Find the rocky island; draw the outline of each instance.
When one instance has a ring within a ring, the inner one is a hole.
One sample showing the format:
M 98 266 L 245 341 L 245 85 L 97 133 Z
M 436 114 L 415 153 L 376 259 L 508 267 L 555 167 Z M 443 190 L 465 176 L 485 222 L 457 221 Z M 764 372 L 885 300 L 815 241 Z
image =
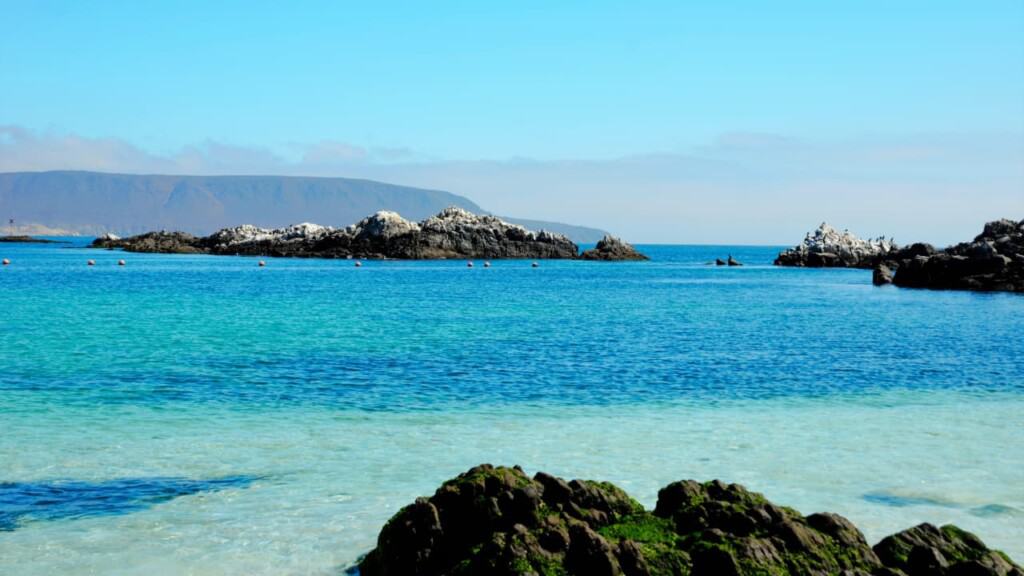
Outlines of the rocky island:
M 489 215 L 478 215 L 457 207 L 450 207 L 420 222 L 408 221 L 395 212 L 380 211 L 346 228 L 335 228 L 306 223 L 275 229 L 266 229 L 248 225 L 224 229 L 203 238 L 180 232 L 151 232 L 122 239 L 110 236 L 97 238 L 91 246 L 137 252 L 180 253 L 296 257 L 381 259 L 575 259 L 580 257 L 578 246 L 563 235 L 542 230 L 535 232 Z M 596 249 L 586 252 L 583 258 L 599 260 L 627 260 L 646 259 L 631 246 L 615 238 L 605 237 Z
M 869 240 L 863 240 L 846 230 L 840 232 L 826 223 L 822 223 L 814 232 L 807 234 L 801 244 L 780 253 L 773 264 L 781 266 L 816 267 L 872 268 L 882 259 L 899 248 L 894 241 L 885 237 Z
M 616 237 L 610 235 L 606 235 L 600 240 L 599 240 L 594 248 L 584 251 L 579 257 L 584 260 L 623 261 L 639 261 L 650 260 L 647 256 L 639 252 L 631 245 Z
M 8 235 L 6 236 L 0 236 L 0 242 L 5 243 L 38 243 L 43 244 L 64 243 L 60 241 L 25 235 Z
M 521 469 L 480 465 L 443 484 L 431 498 L 419 498 L 393 516 L 381 530 L 376 547 L 358 564 L 361 576 L 579 575 L 584 576 L 741 576 L 745 575 L 942 576 L 1024 576 L 1024 571 L 1001 552 L 988 549 L 979 538 L 950 524 L 939 528 L 925 523 L 887 537 L 872 548 L 851 521 L 830 512 L 804 516 L 790 508 L 776 505 L 741 486 L 716 481 L 701 483 L 690 480 L 673 483 L 660 490 L 655 510 L 649 511 L 611 483 L 580 480 L 567 481 L 541 472 L 529 478 Z

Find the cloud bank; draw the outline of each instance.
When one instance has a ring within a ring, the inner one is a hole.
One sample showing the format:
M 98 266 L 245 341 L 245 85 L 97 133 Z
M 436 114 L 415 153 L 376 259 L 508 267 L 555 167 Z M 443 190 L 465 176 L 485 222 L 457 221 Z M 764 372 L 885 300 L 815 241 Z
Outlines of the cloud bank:
M 0 127 L 0 171 L 91 170 L 112 172 L 219 175 L 234 174 L 272 174 L 369 178 L 399 184 L 442 189 L 467 196 L 493 212 L 512 216 L 560 221 L 606 228 L 637 242 L 792 244 L 823 219 L 864 236 L 893 235 L 902 243 L 921 240 L 945 244 L 974 237 L 984 221 L 1002 217 L 1024 218 L 1024 134 L 964 134 L 880 136 L 847 141 L 807 140 L 780 135 L 731 133 L 687 153 L 655 154 L 606 159 L 560 160 L 443 160 L 424 158 L 409 150 L 368 148 L 340 141 L 289 144 L 283 151 L 257 147 L 236 146 L 210 140 L 164 154 L 151 152 L 123 140 L 54 132 L 39 132 L 11 125 Z

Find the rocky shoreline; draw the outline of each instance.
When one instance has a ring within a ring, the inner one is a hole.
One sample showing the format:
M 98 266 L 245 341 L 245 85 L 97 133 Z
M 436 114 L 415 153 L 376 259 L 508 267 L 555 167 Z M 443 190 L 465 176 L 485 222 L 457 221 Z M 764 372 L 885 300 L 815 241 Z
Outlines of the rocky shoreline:
M 1019 222 L 1005 219 L 986 223 L 983 231 L 970 242 L 961 243 L 941 251 L 928 244 L 918 243 L 889 254 L 874 266 L 873 281 L 876 285 L 892 284 L 903 287 L 984 291 L 1024 292 L 1024 219 Z
M 656 508 L 649 512 L 622 490 L 610 483 L 581 480 L 568 481 L 540 472 L 531 478 L 520 469 L 485 465 L 475 467 L 444 484 L 430 498 L 419 498 L 393 516 L 381 530 L 376 546 L 358 565 L 361 576 L 468 576 L 472 575 L 691 576 L 799 575 L 888 576 L 1024 576 L 1024 571 L 1004 554 L 987 548 L 977 536 L 949 524 L 940 528 L 925 523 L 890 536 L 871 547 L 851 521 L 830 512 L 804 516 L 790 508 L 778 506 L 739 485 L 688 480 L 672 483 L 659 491 Z
M 801 244 L 779 254 L 774 263 L 779 266 L 864 268 L 873 270 L 872 280 L 875 285 L 892 284 L 903 287 L 983 291 L 1024 292 L 1024 220 L 1016 221 L 1004 219 L 987 223 L 982 232 L 970 242 L 961 243 L 944 249 L 937 249 L 929 244 L 917 243 L 901 248 L 890 239 L 862 240 L 846 231 L 840 234 L 833 228 L 824 223 L 813 233 L 809 233 Z
M 335 228 L 306 223 L 275 229 L 265 229 L 247 225 L 224 229 L 203 238 L 180 232 L 151 232 L 122 239 L 111 235 L 95 239 L 91 247 L 141 252 L 289 257 L 382 259 L 543 259 L 642 260 L 647 258 L 617 238 L 606 236 L 595 248 L 580 255 L 578 246 L 563 235 L 544 231 L 535 232 L 490 215 L 477 215 L 457 207 L 449 207 L 438 214 L 419 222 L 408 221 L 395 212 L 381 211 L 345 228 Z

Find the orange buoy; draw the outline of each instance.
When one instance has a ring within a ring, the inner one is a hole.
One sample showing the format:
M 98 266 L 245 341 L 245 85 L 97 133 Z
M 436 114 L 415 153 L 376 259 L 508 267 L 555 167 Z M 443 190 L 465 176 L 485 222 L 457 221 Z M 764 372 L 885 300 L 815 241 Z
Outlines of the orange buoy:
M 265 261 L 261 260 L 258 262 L 258 266 L 260 267 L 264 267 L 266 265 Z
M 474 267 L 474 263 L 472 261 L 468 261 L 467 263 L 467 267 L 471 268 Z
M 492 264 L 488 261 L 486 261 L 485 260 L 484 265 L 485 268 L 489 268 L 491 265 Z
M 118 265 L 121 266 L 125 266 L 126 263 L 125 260 L 121 259 L 118 261 Z
M 6 258 L 5 257 L 2 261 L 2 265 L 6 266 L 10 264 L 10 260 Z
M 539 263 L 535 261 L 530 265 L 534 268 L 535 268 L 539 267 Z
M 362 265 L 361 261 L 358 260 L 354 262 L 355 267 L 361 267 Z
M 93 266 L 95 265 L 95 261 L 91 259 L 87 261 L 87 265 L 89 266 Z

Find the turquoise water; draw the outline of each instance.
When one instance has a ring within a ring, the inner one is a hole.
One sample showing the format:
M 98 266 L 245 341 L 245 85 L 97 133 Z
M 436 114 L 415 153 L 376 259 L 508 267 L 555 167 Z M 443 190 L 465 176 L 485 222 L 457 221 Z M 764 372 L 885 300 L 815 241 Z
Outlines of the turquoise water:
M 252 258 L 124 254 L 58 245 L 0 245 L 0 256 L 13 260 L 0 274 L 0 574 L 339 574 L 372 546 L 380 525 L 402 505 L 477 462 L 520 463 L 528 470 L 612 480 L 652 506 L 659 486 L 683 478 L 739 481 L 805 513 L 831 509 L 856 521 L 871 541 L 921 521 L 958 523 L 1020 560 L 1024 553 L 1024 299 L 1019 296 L 874 288 L 867 271 L 778 269 L 769 265 L 778 248 L 645 246 L 652 263 L 541 262 L 495 261 L 490 269 L 458 262 L 365 262 L 272 259 L 261 269 Z M 704 263 L 732 252 L 747 267 L 711 268 Z

